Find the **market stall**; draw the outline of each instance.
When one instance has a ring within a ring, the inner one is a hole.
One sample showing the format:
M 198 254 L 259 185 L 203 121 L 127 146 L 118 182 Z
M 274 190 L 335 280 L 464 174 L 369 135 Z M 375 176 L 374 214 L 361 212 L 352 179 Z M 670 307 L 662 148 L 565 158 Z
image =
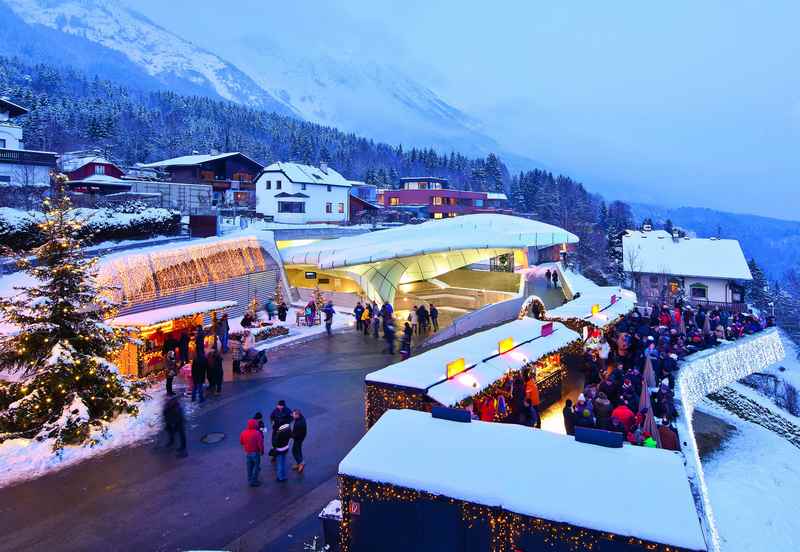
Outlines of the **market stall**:
M 577 442 L 573 438 L 511 424 L 447 421 L 422 412 L 393 410 L 387 412 L 338 465 L 342 519 L 340 527 L 342 552 L 469 551 L 503 552 L 544 550 L 562 552 L 582 550 L 683 552 L 707 550 L 681 454 L 638 447 L 609 448 Z M 593 489 L 617 489 L 624 481 L 624 492 L 612 492 L 608 502 L 580 499 Z
M 141 377 L 160 370 L 164 367 L 164 349 L 167 342 L 174 343 L 176 347 L 182 333 L 191 335 L 197 327 L 206 323 L 206 318 L 219 314 L 236 305 L 236 301 L 203 301 L 150 310 L 118 317 L 109 321 L 109 325 L 132 328 L 135 341 L 125 345 L 116 358 L 117 365 L 122 374 Z M 191 353 L 194 347 L 194 340 L 190 339 L 190 345 Z M 209 335 L 207 339 L 213 339 L 213 335 Z
M 634 292 L 618 287 L 603 287 L 597 286 L 583 289 L 579 295 L 559 307 L 548 310 L 544 315 L 545 320 L 561 322 L 570 328 L 581 333 L 584 340 L 605 331 L 613 326 L 634 310 L 637 298 Z
M 387 409 L 400 408 L 427 411 L 434 405 L 464 407 L 473 401 L 495 400 L 507 395 L 514 379 L 526 372 L 535 378 L 543 408 L 559 400 L 561 396 L 564 373 L 561 355 L 579 341 L 579 335 L 562 324 L 544 322 L 530 318 L 523 318 L 449 343 L 367 375 L 366 380 L 366 425 L 370 428 Z M 503 402 L 508 403 L 505 413 L 498 411 L 498 420 L 511 415 L 510 402 L 504 398 Z

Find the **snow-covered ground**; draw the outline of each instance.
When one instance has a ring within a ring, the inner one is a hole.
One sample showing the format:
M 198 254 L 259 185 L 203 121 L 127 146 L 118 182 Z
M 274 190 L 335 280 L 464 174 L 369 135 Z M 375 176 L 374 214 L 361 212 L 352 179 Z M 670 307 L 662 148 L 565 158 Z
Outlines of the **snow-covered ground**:
M 800 518 L 796 515 L 800 485 L 800 450 L 781 437 L 757 425 L 744 421 L 707 401 L 701 405 L 701 409 L 735 426 L 737 430 L 721 449 L 703 462 L 706 482 L 722 543 L 722 552 L 759 552 L 767 550 L 782 551 L 800 550 Z
M 161 411 L 165 397 L 164 386 L 160 384 L 147 392 L 151 398 L 141 403 L 139 416 L 122 415 L 107 425 L 106 438 L 100 437 L 100 443 L 93 447 L 73 446 L 65 446 L 60 456 L 52 452 L 52 440 L 40 441 L 31 439 L 13 439 L 0 443 L 0 488 L 11 484 L 41 476 L 49 472 L 62 469 L 80 462 L 141 441 L 156 433 L 161 427 Z
M 279 324 L 288 328 L 290 333 L 288 335 L 259 342 L 257 342 L 255 348 L 259 350 L 268 351 L 275 348 L 285 346 L 321 335 L 325 332 L 325 328 L 324 324 L 320 324 L 312 326 L 296 326 L 293 313 L 294 309 L 290 309 L 291 318 L 287 317 L 286 323 Z M 355 327 L 355 319 L 349 308 L 333 306 L 336 311 L 332 326 L 333 331 L 343 330 Z

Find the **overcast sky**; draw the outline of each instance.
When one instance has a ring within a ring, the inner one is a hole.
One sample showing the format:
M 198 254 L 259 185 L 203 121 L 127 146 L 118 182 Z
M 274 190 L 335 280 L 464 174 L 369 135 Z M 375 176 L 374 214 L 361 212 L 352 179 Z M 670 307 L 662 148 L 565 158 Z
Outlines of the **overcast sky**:
M 228 0 L 224 3 L 202 0 L 127 0 L 129 4 L 161 25 L 236 63 L 236 53 L 255 37 L 268 35 L 294 48 L 355 60 L 369 58 L 405 68 L 447 100 L 483 122 L 486 132 L 511 151 L 542 161 L 547 167 L 582 179 L 589 189 L 622 199 L 700 206 L 800 220 L 798 181 L 800 170 L 800 1 L 776 0 L 766 3 L 715 0 L 660 3 L 628 2 L 570 2 L 431 0 L 298 0 L 288 3 L 259 0 Z

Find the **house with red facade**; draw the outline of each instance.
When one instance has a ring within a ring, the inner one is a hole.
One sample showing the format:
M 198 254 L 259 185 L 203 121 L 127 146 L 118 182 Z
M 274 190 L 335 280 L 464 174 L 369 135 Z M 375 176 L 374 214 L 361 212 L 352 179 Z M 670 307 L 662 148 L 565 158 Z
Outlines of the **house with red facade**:
M 68 178 L 68 185 L 71 190 L 79 192 L 103 194 L 125 192 L 130 190 L 131 184 L 123 180 L 125 174 L 123 169 L 103 156 L 99 151 L 76 151 L 63 154 L 59 160 L 60 169 Z
M 498 213 L 510 213 L 506 206 L 507 200 L 504 194 L 476 191 L 450 189 L 448 179 L 435 177 L 408 177 L 400 179 L 400 189 L 389 189 L 379 190 L 377 196 L 377 202 L 387 208 L 396 210 L 411 211 L 413 215 L 419 218 L 439 219 L 486 212 Z
M 194 154 L 143 164 L 141 168 L 151 168 L 166 171 L 172 181 L 187 183 L 212 185 L 215 205 L 255 207 L 255 180 L 265 167 L 240 152 L 218 153 L 210 154 Z

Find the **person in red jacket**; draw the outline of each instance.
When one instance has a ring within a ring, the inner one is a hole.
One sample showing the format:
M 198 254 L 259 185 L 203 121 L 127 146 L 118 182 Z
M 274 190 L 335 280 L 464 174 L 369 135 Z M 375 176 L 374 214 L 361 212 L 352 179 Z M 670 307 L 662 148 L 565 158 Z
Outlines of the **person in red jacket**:
M 494 403 L 494 401 L 490 396 L 483 401 L 480 411 L 480 417 L 481 421 L 492 422 L 494 421 L 496 410 Z
M 261 484 L 259 478 L 261 459 L 264 453 L 264 439 L 263 434 L 258 427 L 258 421 L 254 419 L 250 419 L 247 423 L 247 427 L 240 435 L 240 442 L 244 450 L 246 457 L 247 478 L 250 486 L 255 487 Z
M 627 434 L 635 424 L 635 416 L 631 409 L 624 403 L 616 407 L 612 412 L 612 418 L 618 420 L 622 424 Z

